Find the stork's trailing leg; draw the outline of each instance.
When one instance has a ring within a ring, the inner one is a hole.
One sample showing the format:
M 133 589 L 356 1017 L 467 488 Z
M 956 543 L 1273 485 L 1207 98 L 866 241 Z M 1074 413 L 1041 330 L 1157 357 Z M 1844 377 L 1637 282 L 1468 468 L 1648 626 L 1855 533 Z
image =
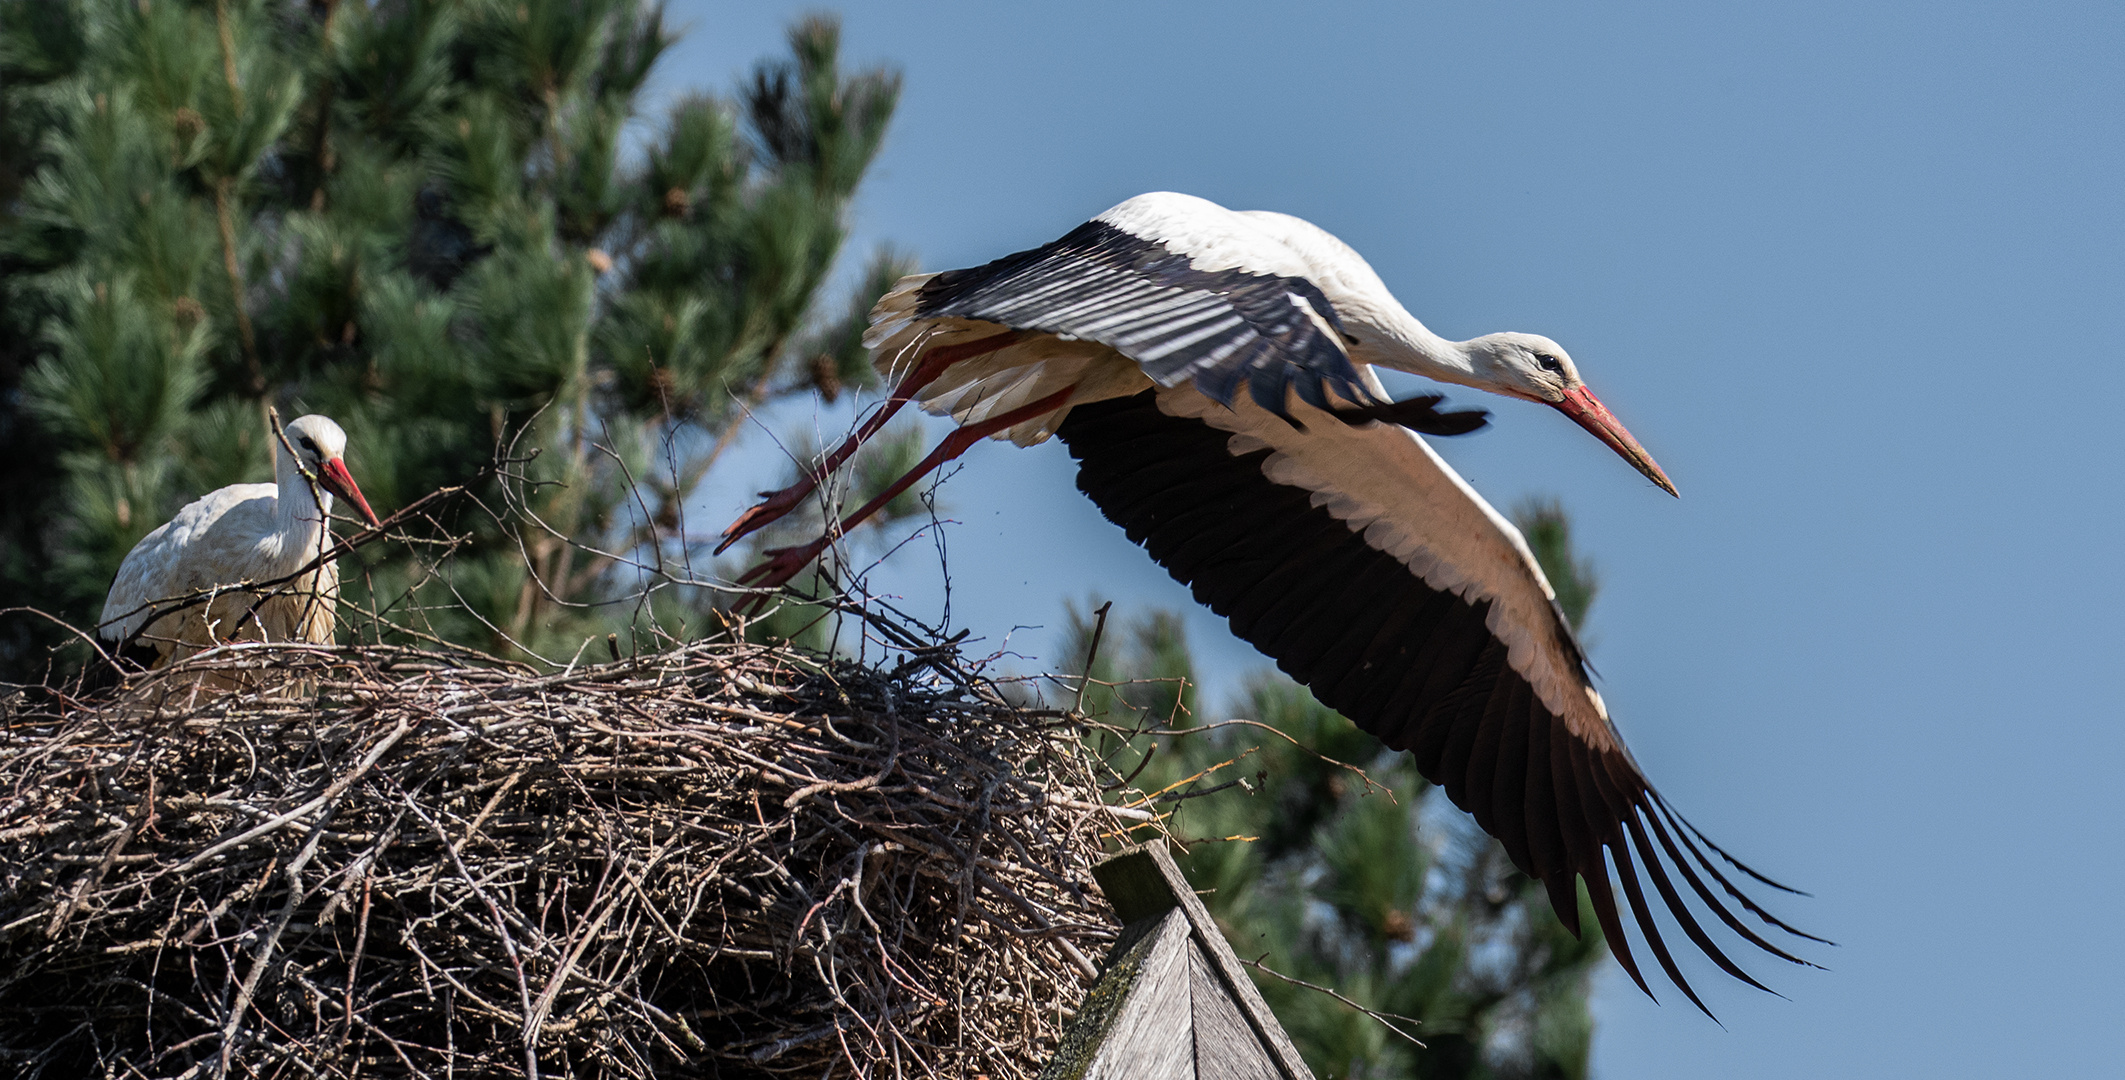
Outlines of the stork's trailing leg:
M 821 479 L 845 463 L 858 448 L 886 424 L 913 396 L 954 364 L 1007 347 L 1024 336 L 1024 332 L 1012 330 L 971 341 L 929 349 L 919 359 L 915 367 L 902 379 L 881 409 L 829 455 L 821 465 L 794 484 L 778 491 L 761 493 L 763 501 L 749 509 L 725 529 L 714 553 L 719 554 L 747 535 L 785 515 L 815 490 Z
M 842 520 L 839 525 L 809 544 L 768 550 L 769 558 L 739 577 L 738 584 L 766 591 L 781 586 L 817 558 L 836 537 L 843 535 L 876 513 L 927 474 L 960 455 L 981 439 L 1061 408 L 1077 388 L 1073 385 L 1018 409 L 978 422 L 957 428 L 938 445 L 929 456 L 871 500 Z M 769 597 L 764 591 L 743 599 L 734 609 L 741 615 L 764 606 Z

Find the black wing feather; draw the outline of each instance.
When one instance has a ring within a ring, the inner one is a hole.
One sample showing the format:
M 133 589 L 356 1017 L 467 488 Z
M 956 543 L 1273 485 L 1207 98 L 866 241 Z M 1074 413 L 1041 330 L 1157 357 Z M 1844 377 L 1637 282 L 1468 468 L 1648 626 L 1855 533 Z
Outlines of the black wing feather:
M 1151 393 L 1075 407 L 1058 432 L 1080 464 L 1078 486 L 1201 600 L 1322 700 L 1391 747 L 1411 751 L 1420 770 L 1499 839 L 1518 868 L 1543 882 L 1559 919 L 1579 934 L 1578 880 L 1617 961 L 1651 995 L 1624 935 L 1623 905 L 1663 971 L 1700 1009 L 1704 1007 L 1668 949 L 1636 864 L 1643 864 L 1661 903 L 1695 946 L 1729 975 L 1760 986 L 1715 944 L 1662 861 L 1676 865 L 1697 901 L 1745 940 L 1782 958 L 1805 964 L 1748 929 L 1713 891 L 1713 881 L 1744 910 L 1799 936 L 1741 892 L 1697 842 L 1751 877 L 1761 877 L 1706 841 L 1663 802 L 1620 748 L 1599 749 L 1570 732 L 1508 660 L 1508 649 L 1487 627 L 1490 604 L 1433 588 L 1312 501 L 1312 491 L 1272 481 L 1261 471 L 1269 449 L 1233 454 L 1231 434 L 1196 420 L 1166 415 Z M 1440 415 L 1434 400 L 1352 412 L 1346 422 L 1429 423 Z
M 1321 290 L 1307 279 L 1232 270 L 1202 271 L 1162 244 L 1094 220 L 1054 242 L 971 268 L 941 273 L 922 286 L 914 313 L 921 318 L 958 317 L 1100 342 L 1135 360 L 1158 385 L 1170 387 L 1191 380 L 1203 394 L 1230 407 L 1243 383 L 1256 403 L 1284 417 L 1290 391 L 1317 408 L 1329 408 L 1328 389 L 1350 402 L 1374 402 L 1344 348 L 1340 319 Z

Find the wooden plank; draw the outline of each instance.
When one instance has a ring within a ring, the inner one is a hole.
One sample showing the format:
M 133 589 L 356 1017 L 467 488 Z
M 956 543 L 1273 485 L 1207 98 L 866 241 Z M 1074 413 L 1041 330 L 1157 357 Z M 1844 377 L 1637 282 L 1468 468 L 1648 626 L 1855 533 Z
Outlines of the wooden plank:
M 1148 960 L 1170 933 L 1185 941 L 1192 933 L 1192 926 L 1177 911 L 1164 918 L 1143 919 L 1126 926 L 1102 966 L 1102 976 L 1080 1004 L 1057 1049 L 1040 1074 L 1040 1080 L 1085 1080 L 1116 1031 L 1118 1023 L 1135 998 L 1135 991 L 1145 975 Z
M 1192 1023 L 1190 965 L 1192 926 L 1181 913 L 1172 912 L 1146 938 L 1146 947 L 1132 988 L 1084 1076 L 1084 1080 L 1196 1080 L 1195 1050 L 1190 1031 Z
M 1286 1080 L 1313 1080 L 1312 1074 L 1252 982 L 1217 925 L 1174 862 L 1163 839 L 1154 839 L 1131 852 L 1113 857 L 1093 870 L 1104 892 L 1110 880 L 1107 867 L 1129 860 L 1112 875 L 1126 892 L 1126 902 L 1139 908 L 1153 904 L 1156 887 L 1144 869 L 1143 859 L 1190 922 L 1196 939 L 1214 969 Z M 1123 902 L 1110 897 L 1120 915 Z
M 1093 873 L 1125 927 L 1103 966 L 1103 975 L 1080 1007 L 1056 1053 L 1040 1074 L 1041 1080 L 1314 1080 L 1219 929 L 1188 884 L 1161 839 L 1104 860 Z
M 1194 1042 L 1195 1074 L 1198 1080 L 1285 1080 L 1285 1076 L 1227 991 L 1204 951 L 1191 939 L 1188 951 Z
M 1179 906 L 1179 899 L 1170 880 L 1147 844 L 1109 857 L 1093 867 L 1093 875 L 1123 926 L 1130 926 Z M 1163 841 L 1151 841 L 1163 851 Z M 1192 889 L 1182 888 L 1192 896 Z

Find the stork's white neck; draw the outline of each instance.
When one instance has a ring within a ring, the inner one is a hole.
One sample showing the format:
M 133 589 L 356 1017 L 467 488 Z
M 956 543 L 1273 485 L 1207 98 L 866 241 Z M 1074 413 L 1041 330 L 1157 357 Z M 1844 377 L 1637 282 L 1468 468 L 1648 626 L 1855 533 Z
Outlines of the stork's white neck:
M 1466 343 L 1448 340 L 1430 331 L 1400 303 L 1363 257 L 1328 231 L 1294 216 L 1264 211 L 1246 211 L 1235 216 L 1268 234 L 1305 264 L 1307 276 L 1333 304 L 1348 333 L 1358 341 L 1349 348 L 1354 359 L 1364 363 L 1409 372 L 1444 382 L 1494 389 Z
M 304 477 L 292 458 L 284 449 L 276 448 L 275 465 L 277 490 L 275 538 L 280 549 L 276 554 L 287 563 L 290 571 L 313 559 L 321 550 L 326 538 L 325 521 L 332 504 L 332 496 Z
M 1391 310 L 1369 312 L 1355 320 L 1345 315 L 1346 326 L 1353 321 L 1369 324 L 1363 329 L 1352 329 L 1359 342 L 1350 349 L 1354 358 L 1373 365 L 1412 373 L 1447 383 L 1492 389 L 1492 381 L 1481 373 L 1468 343 L 1449 340 L 1431 331 L 1390 298 Z

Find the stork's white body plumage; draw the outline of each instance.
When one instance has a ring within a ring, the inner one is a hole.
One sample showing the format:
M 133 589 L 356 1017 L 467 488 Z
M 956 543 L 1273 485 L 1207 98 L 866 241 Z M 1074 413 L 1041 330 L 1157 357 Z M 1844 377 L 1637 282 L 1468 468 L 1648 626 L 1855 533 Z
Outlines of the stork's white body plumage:
M 1556 407 L 1672 495 L 1668 477 L 1585 385 L 1563 348 L 1541 335 L 1500 332 L 1457 343 L 1434 334 L 1408 312 L 1358 253 L 1324 230 L 1286 214 L 1232 211 L 1192 196 L 1156 192 L 1124 202 L 1051 244 L 972 268 L 903 279 L 874 307 L 868 343 L 895 396 L 825 463 L 832 469 L 907 400 L 961 425 L 920 467 L 841 524 L 844 531 L 922 474 L 984 435 L 1031 444 L 1059 434 L 1079 462 L 1078 486 L 1161 565 L 1322 701 L 1399 750 L 1504 844 L 1516 865 L 1545 884 L 1559 918 L 1578 931 L 1577 880 L 1583 881 L 1614 954 L 1647 993 L 1620 922 L 1626 907 L 1668 977 L 1703 1008 L 1671 957 L 1641 882 L 1641 871 L 1690 940 L 1730 975 L 1760 985 L 1721 951 L 1684 900 L 1678 879 L 1715 919 L 1746 941 L 1799 964 L 1739 919 L 1721 897 L 1793 934 L 1735 887 L 1706 849 L 1752 877 L 1674 813 L 1638 769 L 1616 730 L 1545 577 L 1521 535 L 1413 432 L 1464 433 L 1482 421 L 1434 410 L 1437 398 L 1390 404 L 1373 368 L 1380 366 Z M 830 538 L 780 551 L 741 580 L 779 585 L 821 552 Z M 726 544 L 782 514 L 813 487 L 810 479 L 770 496 L 726 530 Z
M 145 537 L 123 563 L 104 607 L 105 637 L 121 642 L 140 629 L 154 603 L 219 587 L 229 589 L 210 601 L 161 618 L 141 638 L 156 649 L 161 662 L 177 659 L 221 641 L 246 640 L 327 642 L 332 639 L 338 584 L 337 566 L 322 564 L 261 603 L 257 594 L 228 586 L 285 578 L 316 559 L 328 542 L 321 509 L 306 494 L 291 498 L 274 484 L 240 484 L 219 489 L 185 506 L 174 518 Z M 254 617 L 245 616 L 254 603 L 259 603 Z
M 276 483 L 231 485 L 212 492 L 185 506 L 169 521 L 144 537 L 124 559 L 105 602 L 99 632 L 113 643 L 133 642 L 152 650 L 152 665 L 158 667 L 227 641 L 330 642 L 334 636 L 339 580 L 337 567 L 329 562 L 312 566 L 333 541 L 326 525 L 335 487 L 350 497 L 372 523 L 376 520 L 342 463 L 345 435 L 331 420 L 312 414 L 286 425 L 288 438 L 301 462 L 276 445 Z M 172 611 L 170 601 L 211 593 L 207 598 Z M 241 586 L 268 584 L 272 587 L 256 591 Z

